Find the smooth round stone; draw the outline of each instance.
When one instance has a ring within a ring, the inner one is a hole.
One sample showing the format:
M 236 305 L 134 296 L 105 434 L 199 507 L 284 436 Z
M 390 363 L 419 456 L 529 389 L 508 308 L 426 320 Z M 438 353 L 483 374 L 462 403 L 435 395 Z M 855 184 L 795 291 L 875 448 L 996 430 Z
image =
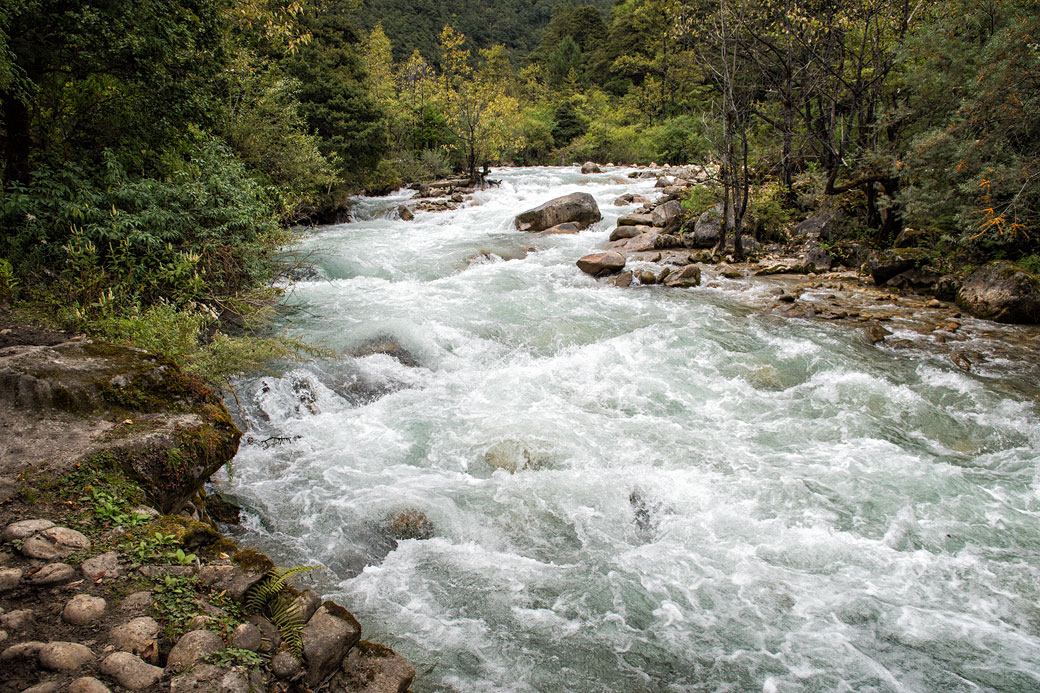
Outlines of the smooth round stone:
M 110 693 L 110 689 L 103 683 L 99 680 L 93 677 L 82 677 L 72 682 L 68 689 L 68 693 Z
M 60 693 L 62 689 L 61 683 L 57 681 L 47 681 L 36 684 L 22 692 L 25 693 Z
M 262 642 L 262 636 L 260 630 L 254 625 L 250 623 L 242 623 L 235 628 L 231 637 L 231 643 L 233 647 L 256 652 L 260 649 Z
M 70 565 L 63 563 L 53 563 L 46 565 L 33 575 L 29 577 L 28 581 L 34 585 L 47 585 L 67 582 L 73 579 L 76 575 L 75 569 Z
M 29 537 L 25 540 L 20 549 L 22 554 L 31 558 L 50 561 L 68 556 L 77 552 L 88 550 L 91 545 L 90 539 L 78 531 L 63 527 L 51 527 Z
M 119 607 L 121 611 L 130 612 L 141 612 L 146 611 L 151 607 L 152 599 L 152 593 L 149 591 L 139 591 L 130 594 L 122 601 Z
M 20 583 L 23 573 L 22 569 L 12 568 L 0 568 L 0 592 L 8 591 L 15 588 Z
M 84 561 L 81 565 L 81 570 L 85 578 L 92 581 L 96 581 L 103 578 L 111 578 L 120 577 L 122 570 L 118 555 L 115 551 L 105 553 Z
M 159 623 L 150 617 L 135 618 L 124 624 L 114 626 L 111 630 L 112 640 L 117 649 L 138 654 L 156 651 L 157 638 L 160 631 Z
M 150 687 L 155 684 L 162 678 L 163 669 L 148 664 L 138 657 L 127 652 L 115 652 L 104 659 L 101 663 L 99 669 L 102 674 L 114 678 L 122 686 L 130 690 L 138 690 Z
M 0 624 L 5 628 L 15 631 L 24 631 L 33 623 L 33 611 L 29 609 L 18 609 L 0 615 Z
M 54 527 L 55 523 L 45 519 L 28 519 L 15 522 L 8 525 L 0 536 L 0 541 L 7 542 L 23 539 L 41 531 Z
M 67 623 L 74 625 L 83 626 L 95 622 L 103 616 L 106 608 L 106 601 L 102 598 L 84 594 L 76 596 L 67 603 L 62 614 L 62 619 Z
M 94 660 L 94 653 L 87 647 L 79 643 L 67 642 L 50 642 L 39 649 L 39 661 L 42 666 L 51 670 L 72 672 L 79 669 Z
M 212 654 L 226 649 L 220 636 L 209 630 L 195 630 L 187 633 L 180 638 L 170 652 L 167 661 L 167 666 L 174 666 L 188 668 L 193 667 L 203 661 Z

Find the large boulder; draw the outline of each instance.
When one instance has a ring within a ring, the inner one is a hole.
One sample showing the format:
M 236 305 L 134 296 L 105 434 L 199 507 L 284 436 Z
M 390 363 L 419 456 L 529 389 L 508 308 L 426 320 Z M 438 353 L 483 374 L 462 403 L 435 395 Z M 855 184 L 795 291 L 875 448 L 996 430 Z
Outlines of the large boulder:
M 710 248 L 716 246 L 721 234 L 721 224 L 724 211 L 724 206 L 720 203 L 701 214 L 694 226 L 693 234 L 686 233 L 685 237 L 689 247 L 704 248 Z
M 840 218 L 839 211 L 832 209 L 821 212 L 801 222 L 791 230 L 791 236 L 796 240 L 819 239 L 828 240 L 834 233 L 835 227 Z
M 514 224 L 517 230 L 535 232 L 542 231 L 566 222 L 572 222 L 585 228 L 601 220 L 602 216 L 594 198 L 587 193 L 575 193 L 553 199 L 535 208 L 523 212 L 515 217 Z
M 601 171 L 600 167 L 594 162 L 588 161 L 583 164 L 581 168 L 581 173 L 586 174 L 600 173 Z
M 930 254 L 924 250 L 912 248 L 894 249 L 881 253 L 868 261 L 867 267 L 876 285 L 881 286 L 894 277 L 912 269 L 923 267 L 930 259 Z
M 632 238 L 644 233 L 654 232 L 656 228 L 649 226 L 641 226 L 626 225 L 619 226 L 610 234 L 609 241 L 615 241 Z
M 654 225 L 660 227 L 669 227 L 679 219 L 683 212 L 681 204 L 678 200 L 672 200 L 656 207 L 653 211 L 651 216 Z
M 345 655 L 360 640 L 361 628 L 357 621 L 347 610 L 329 600 L 319 608 L 303 628 L 302 635 L 304 660 L 308 669 L 306 680 L 307 686 L 315 687 L 336 670 Z
M 626 214 L 618 218 L 617 226 L 653 226 L 654 223 L 652 214 L 634 213 Z
M 972 273 L 957 292 L 957 304 L 978 317 L 1009 323 L 1040 323 L 1040 279 L 1010 262 L 1000 261 L 988 264 Z
M 576 264 L 582 271 L 596 277 L 603 276 L 620 272 L 624 267 L 626 263 L 626 259 L 621 253 L 615 252 L 602 252 L 588 255 L 579 259 Z

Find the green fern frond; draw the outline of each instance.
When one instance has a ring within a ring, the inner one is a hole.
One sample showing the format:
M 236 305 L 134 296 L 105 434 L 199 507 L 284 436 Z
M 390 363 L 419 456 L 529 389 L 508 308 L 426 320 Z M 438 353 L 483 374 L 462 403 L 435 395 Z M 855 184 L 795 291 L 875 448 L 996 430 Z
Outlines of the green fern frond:
M 247 613 L 260 613 L 267 604 L 285 589 L 288 578 L 301 573 L 321 568 L 323 566 L 297 566 L 295 567 L 277 567 L 267 572 L 261 580 L 249 588 L 244 596 L 244 605 Z
M 298 600 L 288 593 L 283 593 L 269 604 L 270 621 L 276 626 L 283 641 L 288 648 L 299 660 L 303 654 L 302 631 L 304 624 L 303 617 Z

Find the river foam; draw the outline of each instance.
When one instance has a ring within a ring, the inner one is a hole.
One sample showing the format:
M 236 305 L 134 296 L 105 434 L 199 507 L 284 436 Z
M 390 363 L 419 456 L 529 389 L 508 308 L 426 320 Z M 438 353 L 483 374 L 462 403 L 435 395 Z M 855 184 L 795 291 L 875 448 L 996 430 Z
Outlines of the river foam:
M 999 377 L 964 374 L 946 361 L 871 348 L 842 326 L 786 320 L 752 310 L 757 293 L 739 282 L 716 289 L 611 288 L 577 271 L 574 260 L 604 242 L 622 209 L 611 202 L 621 192 L 652 194 L 652 181 L 616 182 L 617 172 L 583 177 L 572 168 L 505 169 L 501 188 L 480 192 L 459 211 L 419 213 L 410 224 L 387 216 L 409 193 L 361 202 L 357 222 L 318 230 L 300 244 L 319 264 L 319 278 L 296 285 L 289 333 L 321 342 L 344 355 L 239 383 L 252 439 L 280 444 L 245 444 L 236 459 L 232 491 L 254 510 L 247 537 L 290 564 L 317 562 L 333 569 L 322 588 L 356 612 L 372 639 L 388 643 L 418 665 L 414 691 L 1035 691 L 1040 689 L 1040 485 L 1040 429 L 1036 402 Z M 606 219 L 579 235 L 538 237 L 511 230 L 512 215 L 553 197 L 581 190 L 594 194 Z M 433 537 L 395 542 L 384 531 L 388 515 L 417 508 L 433 522 Z M 409 355 L 407 364 L 390 350 L 350 356 L 374 340 L 389 341 Z

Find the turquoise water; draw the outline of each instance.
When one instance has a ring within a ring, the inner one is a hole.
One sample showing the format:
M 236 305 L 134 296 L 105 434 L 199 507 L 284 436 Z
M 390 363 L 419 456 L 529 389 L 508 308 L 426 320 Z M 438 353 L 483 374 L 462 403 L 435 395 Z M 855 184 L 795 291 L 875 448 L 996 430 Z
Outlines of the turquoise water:
M 721 280 L 697 289 L 612 288 L 579 272 L 573 261 L 604 242 L 618 215 L 635 209 L 611 205 L 621 192 L 652 194 L 652 181 L 619 181 L 617 172 L 582 177 L 575 169 L 541 168 L 498 171 L 503 187 L 479 193 L 462 209 L 399 222 L 392 211 L 408 194 L 362 201 L 354 223 L 319 229 L 300 243 L 320 275 L 292 288 L 289 333 L 323 343 L 344 356 L 288 366 L 283 373 L 244 381 L 237 386 L 249 427 L 230 488 L 253 510 L 247 538 L 291 564 L 316 562 L 329 567 L 321 589 L 356 613 L 368 638 L 389 644 L 416 664 L 414 691 L 1040 691 L 1040 502 L 1037 473 L 1040 453 L 1036 369 L 992 367 L 981 374 L 963 373 L 942 357 L 871 347 L 846 326 L 783 319 L 758 311 L 769 286 Z M 541 237 L 512 231 L 513 214 L 578 189 L 594 194 L 606 219 L 579 235 Z M 395 543 L 384 532 L 388 515 L 413 508 L 427 515 L 434 536 Z M 415 358 L 411 366 L 384 354 L 350 357 L 360 344 L 390 338 Z

